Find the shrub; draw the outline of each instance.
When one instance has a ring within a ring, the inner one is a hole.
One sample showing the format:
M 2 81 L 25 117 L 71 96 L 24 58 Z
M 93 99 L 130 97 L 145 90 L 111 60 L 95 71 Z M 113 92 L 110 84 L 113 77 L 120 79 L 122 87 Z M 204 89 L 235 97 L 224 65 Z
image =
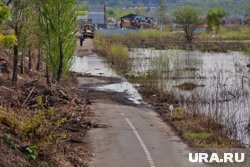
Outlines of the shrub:
M 51 145 L 54 140 L 57 140 L 63 136 L 56 130 L 64 124 L 66 120 L 65 118 L 56 116 L 55 109 L 51 108 L 47 109 L 43 108 L 43 103 L 40 97 L 38 99 L 38 104 L 40 105 L 40 109 L 36 111 L 29 111 L 25 109 L 22 109 L 18 111 L 9 110 L 8 108 L 0 107 L 0 122 L 5 125 L 12 129 L 15 133 L 23 138 L 30 139 L 28 140 L 32 143 L 28 143 L 33 146 L 29 148 L 28 152 L 30 152 L 32 159 L 36 159 L 36 155 L 35 147 L 39 150 L 53 149 L 52 145 Z M 8 136 L 4 138 L 8 139 Z M 14 144 L 9 143 L 12 145 Z M 5 140 L 8 141 L 10 140 Z

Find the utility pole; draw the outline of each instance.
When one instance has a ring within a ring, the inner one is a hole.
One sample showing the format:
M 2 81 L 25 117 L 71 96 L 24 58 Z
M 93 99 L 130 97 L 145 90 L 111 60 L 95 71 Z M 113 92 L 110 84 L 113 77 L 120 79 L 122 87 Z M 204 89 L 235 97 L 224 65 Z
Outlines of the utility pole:
M 164 18 L 165 20 L 166 7 L 165 0 L 160 0 L 160 7 L 159 12 L 160 12 L 159 16 L 160 20 L 159 18 L 160 24 L 160 41 L 162 44 L 162 38 L 163 28 Z

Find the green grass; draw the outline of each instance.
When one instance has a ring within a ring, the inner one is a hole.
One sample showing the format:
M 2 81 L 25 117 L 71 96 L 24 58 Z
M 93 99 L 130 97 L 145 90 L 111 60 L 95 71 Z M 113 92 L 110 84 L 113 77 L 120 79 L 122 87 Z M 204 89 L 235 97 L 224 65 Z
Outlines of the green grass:
M 224 40 L 250 40 L 250 26 L 236 26 L 232 27 L 225 27 L 221 28 L 218 34 L 214 34 L 209 32 L 206 32 L 200 33 L 199 37 L 203 40 L 215 39 Z
M 212 135 L 211 133 L 202 132 L 200 133 L 193 133 L 187 132 L 183 134 L 183 137 L 187 140 L 192 140 L 197 139 L 202 140 L 210 138 Z

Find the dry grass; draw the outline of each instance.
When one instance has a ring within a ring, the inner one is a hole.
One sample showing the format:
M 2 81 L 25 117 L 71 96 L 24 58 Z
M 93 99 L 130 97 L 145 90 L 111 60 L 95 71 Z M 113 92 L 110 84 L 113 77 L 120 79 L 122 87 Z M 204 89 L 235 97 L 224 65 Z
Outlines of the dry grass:
M 200 113 L 193 114 L 189 114 L 183 109 L 177 106 L 172 114 L 165 109 L 159 111 L 165 120 L 173 126 L 184 140 L 187 141 L 190 146 L 197 148 L 225 148 L 240 147 L 240 144 L 236 141 L 227 136 L 223 131 L 224 126 L 207 117 L 207 116 Z
M 97 52 L 106 57 L 107 57 L 113 67 L 120 72 L 126 72 L 129 68 L 129 52 L 127 47 L 119 43 L 118 44 L 114 43 L 108 41 L 106 36 L 105 35 L 97 34 L 94 41 L 95 47 Z

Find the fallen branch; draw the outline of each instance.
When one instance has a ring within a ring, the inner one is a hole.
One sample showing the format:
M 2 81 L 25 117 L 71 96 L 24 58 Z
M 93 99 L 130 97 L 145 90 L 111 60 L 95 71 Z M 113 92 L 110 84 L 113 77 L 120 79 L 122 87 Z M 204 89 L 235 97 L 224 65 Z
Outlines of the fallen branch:
M 35 86 L 33 86 L 33 87 L 29 94 L 25 100 L 22 105 L 24 105 L 28 100 L 33 92 L 35 88 Z
M 4 86 L 2 86 L 0 87 L 6 90 L 10 91 L 14 93 L 14 91 Z
M 65 99 L 69 100 L 72 99 L 68 97 L 62 90 L 58 89 L 58 91 L 62 94 Z

